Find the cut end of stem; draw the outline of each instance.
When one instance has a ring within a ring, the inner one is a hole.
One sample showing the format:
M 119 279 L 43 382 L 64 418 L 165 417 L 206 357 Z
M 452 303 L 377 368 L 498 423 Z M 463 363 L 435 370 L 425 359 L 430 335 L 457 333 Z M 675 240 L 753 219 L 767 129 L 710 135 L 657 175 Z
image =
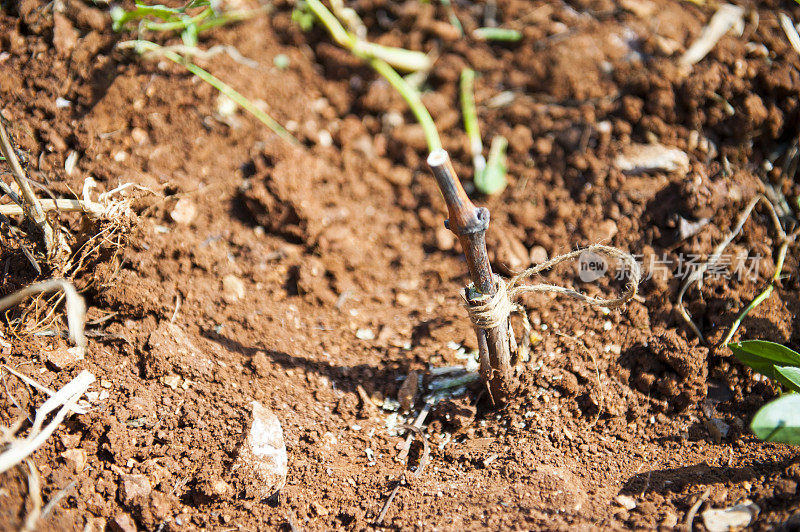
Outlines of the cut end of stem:
M 427 159 L 427 164 L 432 167 L 436 167 L 444 165 L 449 159 L 449 156 L 447 151 L 443 149 L 436 149 L 431 151 Z

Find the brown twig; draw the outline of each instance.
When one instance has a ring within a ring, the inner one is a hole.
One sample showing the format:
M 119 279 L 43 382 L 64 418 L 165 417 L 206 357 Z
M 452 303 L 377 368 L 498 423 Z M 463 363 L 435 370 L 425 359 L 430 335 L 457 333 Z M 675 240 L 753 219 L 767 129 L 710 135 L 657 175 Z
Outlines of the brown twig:
M 468 197 L 456 175 L 448 154 L 444 149 L 431 151 L 427 161 L 433 172 L 448 209 L 448 218 L 446 225 L 458 238 L 462 246 L 473 284 L 474 290 L 466 289 L 465 298 L 470 305 L 480 305 L 497 292 L 497 281 L 491 269 L 485 243 L 485 234 L 489 224 L 490 215 L 486 208 L 477 208 Z M 507 318 L 494 327 L 480 328 L 476 327 L 480 358 L 480 371 L 489 391 L 492 402 L 502 403 L 517 388 L 517 383 L 513 382 L 513 369 L 511 363 L 511 347 L 513 335 L 509 330 Z

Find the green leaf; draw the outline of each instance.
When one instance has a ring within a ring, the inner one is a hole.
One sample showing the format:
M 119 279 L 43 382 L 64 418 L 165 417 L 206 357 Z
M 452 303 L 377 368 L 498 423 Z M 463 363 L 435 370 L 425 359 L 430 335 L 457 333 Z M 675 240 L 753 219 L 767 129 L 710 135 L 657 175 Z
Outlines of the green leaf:
M 753 418 L 750 427 L 754 434 L 762 440 L 800 445 L 800 394 L 791 393 L 772 401 L 760 409 Z
M 508 142 L 503 136 L 495 136 L 492 141 L 486 166 L 482 172 L 476 174 L 474 178 L 474 183 L 477 189 L 483 194 L 490 195 L 498 193 L 505 189 L 507 184 L 506 173 L 507 173 L 506 152 Z
M 783 366 L 791 366 L 800 367 L 800 354 L 778 343 L 759 340 L 752 340 L 741 342 L 728 344 L 728 346 L 733 352 L 737 359 L 761 373 L 774 379 L 775 375 L 774 366 L 778 365 Z
M 780 366 L 775 366 L 776 376 L 789 390 L 796 392 L 800 392 L 800 368 L 796 367 Z

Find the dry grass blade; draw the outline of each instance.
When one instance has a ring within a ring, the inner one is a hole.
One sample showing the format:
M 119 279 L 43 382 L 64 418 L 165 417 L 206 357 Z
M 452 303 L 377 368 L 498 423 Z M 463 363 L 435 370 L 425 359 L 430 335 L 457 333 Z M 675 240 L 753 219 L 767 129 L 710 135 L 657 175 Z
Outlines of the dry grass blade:
M 783 13 L 779 13 L 778 16 L 781 26 L 790 42 L 791 45 L 796 52 L 800 55 L 800 36 L 797 30 L 789 16 Z
M 33 425 L 27 437 L 12 440 L 0 455 L 0 474 L 20 463 L 28 457 L 45 442 L 50 435 L 54 432 L 81 396 L 95 380 L 95 375 L 85 370 L 43 403 L 36 413 Z M 48 415 L 58 408 L 55 416 L 45 425 L 45 421 Z
M 35 381 L 29 377 L 19 372 L 6 365 L 2 365 L 7 371 L 21 380 L 30 386 L 50 396 L 54 396 L 57 392 Z M 75 406 L 71 410 L 78 414 L 83 414 L 87 411 L 81 407 Z M 18 408 L 23 409 L 19 405 Z
M 27 208 L 26 216 L 29 217 L 41 232 L 46 253 L 49 257 L 56 248 L 56 234 L 53 229 L 47 221 L 43 210 L 39 201 L 36 197 L 18 159 L 10 138 L 1 119 L 0 121 L 0 150 L 11 168 L 13 176 L 21 192 Z
M 70 340 L 75 344 L 79 357 L 83 356 L 86 346 L 86 339 L 84 333 L 85 314 L 86 310 L 84 300 L 77 292 L 72 284 L 63 279 L 51 279 L 30 285 L 1 299 L 0 300 L 0 311 L 4 310 L 19 303 L 29 297 L 36 294 L 63 291 L 66 298 L 66 309 Z
M 27 515 L 24 526 L 22 530 L 24 532 L 32 531 L 36 530 L 36 525 L 42 513 L 41 485 L 39 472 L 32 460 L 28 458 L 25 461 L 29 470 L 28 479 L 28 487 L 29 497 L 33 504 L 33 508 Z
M 679 60 L 679 64 L 683 66 L 691 66 L 703 59 L 729 30 L 734 29 L 740 36 L 744 29 L 744 8 L 729 4 L 724 4 L 718 9 L 709 22 L 704 28 L 700 36 L 686 51 Z

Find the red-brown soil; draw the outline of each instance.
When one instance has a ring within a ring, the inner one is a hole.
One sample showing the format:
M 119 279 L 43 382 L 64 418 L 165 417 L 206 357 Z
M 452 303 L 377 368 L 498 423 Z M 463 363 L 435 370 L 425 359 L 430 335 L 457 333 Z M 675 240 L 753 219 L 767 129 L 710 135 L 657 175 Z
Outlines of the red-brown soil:
M 358 385 L 378 403 L 396 395 L 407 372 L 462 363 L 450 342 L 474 349 L 476 340 L 458 295 L 468 278 L 459 247 L 442 228 L 445 208 L 427 167 L 425 141 L 399 96 L 369 69 L 334 45 L 320 26 L 305 34 L 291 19 L 291 4 L 278 0 L 270 14 L 204 34 L 201 47 L 225 43 L 259 64 L 258 69 L 237 64 L 224 54 L 199 63 L 292 127 L 304 147 L 291 147 L 246 114 L 218 117 L 216 91 L 172 63 L 142 60 L 118 49 L 105 7 L 76 0 L 46 4 L 25 0 L 7 3 L 0 15 L 0 102 L 34 178 L 64 196 L 92 175 L 106 191 L 130 181 L 152 189 L 134 205 L 139 218 L 124 249 L 101 257 L 76 279 L 88 302 L 91 337 L 86 359 L 62 371 L 46 363 L 45 350 L 67 343 L 29 333 L 33 319 L 8 328 L 1 361 L 56 389 L 86 368 L 99 377 L 92 390 L 106 392 L 88 414 L 72 417 L 34 455 L 45 501 L 75 480 L 76 484 L 40 527 L 55 530 L 91 530 L 130 516 L 144 530 L 370 529 L 405 465 L 394 460 L 401 437 L 387 431 L 388 412 L 361 402 Z M 761 186 L 758 170 L 767 155 L 798 136 L 800 61 L 776 20 L 780 8 L 800 22 L 800 7 L 791 1 L 749 3 L 744 35 L 729 35 L 687 73 L 676 62 L 715 10 L 685 2 L 580 0 L 564 2 L 497 0 L 498 23 L 522 20 L 523 41 L 497 45 L 453 38 L 444 9 L 436 2 L 351 1 L 377 41 L 438 54 L 424 97 L 464 182 L 473 177 L 458 105 L 458 76 L 465 65 L 478 71 L 476 97 L 486 142 L 496 133 L 508 136 L 510 185 L 498 197 L 473 196 L 493 214 L 487 238 L 495 267 L 504 272 L 529 265 L 529 250 L 541 245 L 550 257 L 593 242 L 605 242 L 647 257 L 710 253 Z M 673 528 L 708 488 L 707 506 L 722 508 L 749 498 L 761 508 L 755 530 L 798 527 L 800 458 L 797 448 L 760 442 L 746 430 L 751 415 L 776 392 L 721 350 L 702 347 L 674 308 L 681 279 L 657 275 L 641 284 L 641 299 L 607 315 L 569 300 L 537 295 L 523 301 L 542 341 L 533 348 L 521 395 L 499 411 L 487 406 L 479 390 L 435 408 L 426 427 L 432 453 L 423 474 L 401 487 L 383 523 L 394 530 Z M 687 294 L 688 307 L 711 342 L 720 340 L 727 326 L 772 273 L 776 242 L 765 212 L 758 210 L 735 243 L 735 250 L 763 256 L 759 280 L 711 279 Z M 274 410 L 283 425 L 289 456 L 288 484 L 270 501 L 251 500 L 232 467 L 255 399 Z M 736 338 L 763 338 L 798 347 L 798 262 L 790 251 L 781 287 L 746 319 Z M 613 159 L 625 145 L 653 140 L 682 149 L 691 156 L 689 173 L 626 176 L 614 168 Z M 25 469 L 0 476 L 0 529 L 18 530 L 30 509 Z M 44 400 L 6 375 L 0 420 L 6 426 L 23 414 Z M 25 261 L 3 250 L 8 272 L 2 290 L 8 292 L 33 278 Z M 598 294 L 617 285 L 584 286 L 572 267 L 562 267 L 544 278 Z M 119 487 L 123 476 L 145 474 L 153 491 L 127 502 Z M 467 31 L 483 24 L 483 3 L 452 2 Z M 711 222 L 689 239 L 677 239 L 679 218 Z M 83 448 L 89 463 L 77 474 L 64 462 L 63 451 Z M 170 215 L 179 200 L 197 207 L 191 223 L 176 223 Z M 731 425 L 722 439 L 708 431 L 709 414 Z M 488 102 L 503 90 L 516 94 L 511 104 L 492 108 Z M 243 282 L 243 298 L 230 291 L 227 275 Z M 638 502 L 630 512 L 614 500 L 622 493 Z M 63 168 L 72 150 L 80 156 L 71 176 Z M 277 53 L 291 58 L 286 71 L 272 66 Z M 209 487 L 221 479 L 233 488 L 222 495 Z M 62 215 L 62 221 L 78 231 L 75 215 Z M 783 191 L 792 198 L 798 190 L 790 181 Z M 418 464 L 415 445 L 408 468 Z

